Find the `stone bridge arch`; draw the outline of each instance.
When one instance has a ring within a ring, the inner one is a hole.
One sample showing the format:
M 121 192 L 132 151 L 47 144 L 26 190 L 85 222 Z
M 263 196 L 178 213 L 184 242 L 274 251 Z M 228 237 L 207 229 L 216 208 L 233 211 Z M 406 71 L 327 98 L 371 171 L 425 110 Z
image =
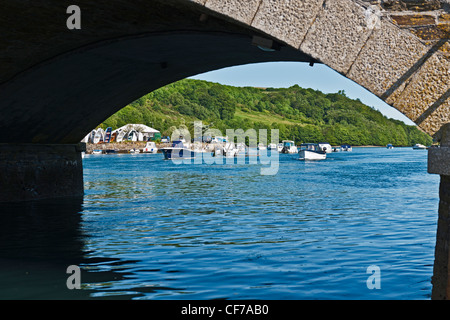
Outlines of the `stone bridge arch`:
M 450 7 L 449 0 L 144 0 L 52 1 L 48 0 L 23 2 L 8 0 L 2 2 L 0 29 L 0 201 L 39 199 L 83 194 L 82 162 L 78 142 L 96 125 L 135 99 L 166 84 L 196 74 L 232 65 L 269 61 L 301 61 L 311 63 L 323 63 L 367 89 L 404 114 L 426 132 L 442 142 L 441 147 L 429 150 L 429 172 L 441 174 L 440 230 L 436 252 L 440 252 L 435 274 L 435 298 L 447 297 L 449 225 L 447 221 L 450 210 L 450 127 L 444 125 L 450 121 Z M 66 26 L 67 8 L 74 3 L 81 8 L 81 29 L 69 30 Z
M 367 89 L 404 114 L 426 132 L 434 136 L 444 124 L 450 121 L 450 69 L 448 36 L 450 29 L 449 5 L 446 0 L 363 1 L 359 0 L 169 0 L 112 1 L 102 0 L 94 2 L 83 0 L 76 2 L 81 10 L 81 30 L 67 30 L 66 25 L 68 1 L 30 3 L 26 5 L 11 1 L 6 1 L 1 27 L 4 47 L 0 54 L 0 110 L 3 115 L 0 121 L 0 142 L 31 143 L 76 143 L 93 127 L 130 102 L 161 86 L 191 75 L 227 66 L 264 61 L 298 61 L 323 63 Z M 258 45 L 275 51 L 269 52 L 256 49 Z

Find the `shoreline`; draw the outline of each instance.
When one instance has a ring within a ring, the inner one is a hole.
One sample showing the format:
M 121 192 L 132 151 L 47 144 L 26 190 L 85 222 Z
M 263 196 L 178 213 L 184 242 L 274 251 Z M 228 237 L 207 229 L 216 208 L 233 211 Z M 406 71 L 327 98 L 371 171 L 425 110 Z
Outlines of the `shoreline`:
M 137 142 L 124 142 L 100 143 L 98 144 L 86 143 L 86 154 L 91 154 L 95 150 L 103 150 L 101 151 L 113 150 L 117 153 L 128 153 L 132 149 L 138 149 L 142 151 L 146 144 L 146 142 L 141 141 Z M 157 143 L 156 145 L 158 149 L 169 146 L 171 144 L 165 143 Z
M 90 143 L 86 143 L 86 154 L 91 154 L 95 150 L 103 150 L 101 151 L 113 150 L 117 153 L 129 153 L 131 149 L 139 149 L 141 152 L 147 143 L 142 141 L 136 142 L 131 142 L 125 141 L 127 142 L 123 142 L 117 143 L 118 142 L 94 144 Z M 384 148 L 387 146 L 365 145 L 360 146 L 351 146 L 354 148 Z M 157 148 L 160 149 L 165 147 L 169 147 L 172 145 L 169 143 L 156 143 Z M 395 146 L 398 147 L 412 147 L 410 146 Z M 339 146 L 331 146 L 334 147 L 341 147 Z

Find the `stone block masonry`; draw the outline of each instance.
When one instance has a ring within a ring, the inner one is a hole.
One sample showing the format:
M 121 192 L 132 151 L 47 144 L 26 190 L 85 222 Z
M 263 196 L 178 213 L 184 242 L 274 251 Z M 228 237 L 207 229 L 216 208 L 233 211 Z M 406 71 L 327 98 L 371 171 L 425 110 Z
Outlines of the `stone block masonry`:
M 83 173 L 81 153 L 84 149 L 84 145 L 80 144 L 60 145 L 26 144 L 0 144 L 0 202 L 5 202 L 22 201 L 52 198 L 83 196 L 84 192 L 83 179 Z
M 442 127 L 440 134 L 441 138 L 441 143 L 439 147 L 433 147 L 429 149 L 428 170 L 429 173 L 440 174 L 441 178 L 439 192 L 440 199 L 439 206 L 438 224 L 436 240 L 434 268 L 432 282 L 433 286 L 432 295 L 432 299 L 438 300 L 446 299 L 450 299 L 450 271 L 449 267 L 450 257 L 450 161 L 450 124 L 447 124 Z

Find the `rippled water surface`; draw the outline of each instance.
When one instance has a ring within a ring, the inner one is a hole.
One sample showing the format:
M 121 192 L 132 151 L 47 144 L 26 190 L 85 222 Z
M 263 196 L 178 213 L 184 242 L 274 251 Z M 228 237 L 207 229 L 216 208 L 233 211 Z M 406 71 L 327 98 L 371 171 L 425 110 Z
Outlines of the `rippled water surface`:
M 1 289 L 1 297 L 27 298 L 78 297 L 98 299 L 411 299 L 430 299 L 437 215 L 439 177 L 426 173 L 427 151 L 408 148 L 353 148 L 353 152 L 332 153 L 325 161 L 305 162 L 296 160 L 294 155 L 280 155 L 277 175 L 260 175 L 260 164 L 203 164 L 187 165 L 164 161 L 161 154 L 88 155 L 84 159 L 85 197 L 77 203 L 28 203 L 27 213 L 18 218 L 14 205 L 3 215 L 0 277 L 8 289 Z M 67 290 L 65 267 L 74 264 L 81 267 L 81 290 Z M 369 290 L 366 284 L 368 277 L 367 268 L 373 264 L 380 268 L 381 289 Z

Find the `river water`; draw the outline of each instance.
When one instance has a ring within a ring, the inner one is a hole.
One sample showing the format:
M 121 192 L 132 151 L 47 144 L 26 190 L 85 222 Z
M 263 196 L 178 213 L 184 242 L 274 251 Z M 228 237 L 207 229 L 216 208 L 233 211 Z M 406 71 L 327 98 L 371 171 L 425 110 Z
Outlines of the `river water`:
M 0 298 L 7 299 L 326 299 L 430 299 L 437 223 L 439 177 L 426 173 L 427 151 L 408 148 L 353 148 L 353 152 L 330 153 L 326 160 L 313 162 L 298 161 L 295 155 L 280 154 L 276 175 L 261 175 L 261 163 L 181 164 L 163 159 L 162 154 L 87 155 L 83 160 L 85 187 L 84 199 L 33 202 L 3 206 L 0 226 Z M 69 264 L 80 267 L 81 289 L 68 290 L 67 284 Z M 369 266 L 377 267 L 377 287 L 369 289 Z

